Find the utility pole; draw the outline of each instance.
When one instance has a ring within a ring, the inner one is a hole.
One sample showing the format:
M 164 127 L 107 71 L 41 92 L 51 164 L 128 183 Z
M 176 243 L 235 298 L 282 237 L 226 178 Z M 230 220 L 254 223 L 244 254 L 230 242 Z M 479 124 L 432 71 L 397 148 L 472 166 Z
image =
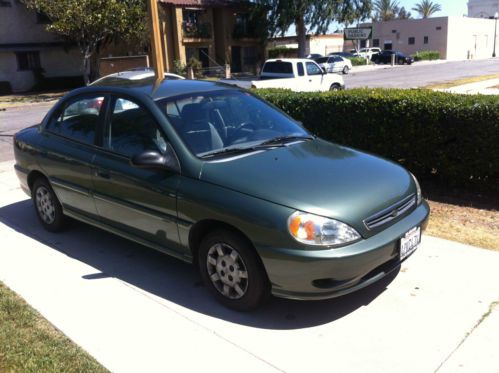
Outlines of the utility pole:
M 164 71 L 165 73 L 164 65 L 162 49 L 160 29 L 160 25 L 159 21 L 158 12 L 157 0 L 147 0 L 148 11 L 151 34 L 152 58 L 153 66 L 155 71 L 156 79 L 156 84 L 160 83 L 164 78 Z
M 497 32 L 497 24 L 499 16 L 499 12 L 496 12 L 494 16 L 495 22 L 494 40 L 494 44 L 493 53 L 492 57 L 496 58 L 496 50 Z

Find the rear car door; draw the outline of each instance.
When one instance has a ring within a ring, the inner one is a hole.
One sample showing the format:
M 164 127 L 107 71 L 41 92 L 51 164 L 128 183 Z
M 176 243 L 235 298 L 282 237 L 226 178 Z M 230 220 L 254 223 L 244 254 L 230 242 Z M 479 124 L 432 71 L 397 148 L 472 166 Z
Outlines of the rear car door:
M 95 154 L 95 139 L 99 123 L 103 121 L 104 115 L 104 107 L 108 99 L 106 95 L 100 94 L 84 94 L 70 99 L 61 105 L 52 115 L 42 133 L 41 155 L 45 158 L 40 163 L 65 211 L 74 213 L 95 219 L 97 215 L 96 208 L 91 195 L 92 184 L 91 167 Z
M 131 157 L 149 149 L 163 154 L 167 151 L 172 151 L 167 139 L 153 115 L 135 99 L 124 97 L 112 96 L 105 122 L 102 128 L 102 132 L 94 163 L 93 173 L 95 205 L 103 223 L 134 239 L 143 240 L 150 245 L 157 246 L 173 255 L 182 256 L 179 239 L 177 224 L 176 198 L 180 175 L 174 172 L 158 168 L 138 168 L 131 165 Z

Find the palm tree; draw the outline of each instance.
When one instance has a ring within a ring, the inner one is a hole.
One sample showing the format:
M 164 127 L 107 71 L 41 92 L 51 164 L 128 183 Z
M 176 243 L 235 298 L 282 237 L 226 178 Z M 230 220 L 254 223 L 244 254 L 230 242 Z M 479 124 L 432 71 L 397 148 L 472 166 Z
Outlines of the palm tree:
M 396 18 L 396 15 L 399 8 L 399 1 L 395 0 L 375 0 L 373 3 L 373 9 L 375 14 L 374 18 L 378 21 L 387 21 Z
M 412 10 L 418 13 L 421 17 L 422 18 L 427 18 L 431 17 L 434 13 L 441 11 L 442 9 L 441 5 L 430 0 L 421 0 L 420 3 L 416 4 L 414 8 Z

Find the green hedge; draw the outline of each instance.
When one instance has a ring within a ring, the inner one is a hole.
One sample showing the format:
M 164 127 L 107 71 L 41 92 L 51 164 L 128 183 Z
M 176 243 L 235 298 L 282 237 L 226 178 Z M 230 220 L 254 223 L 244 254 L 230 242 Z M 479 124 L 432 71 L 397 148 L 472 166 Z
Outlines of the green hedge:
M 413 55 L 412 55 L 415 61 L 430 60 L 439 60 L 440 58 L 440 52 L 438 51 L 420 51 Z
M 371 63 L 368 59 L 360 57 L 351 57 L 349 58 L 352 63 L 353 66 L 363 66 L 367 65 Z
M 283 90 L 257 90 L 257 94 L 280 108 L 294 118 L 300 121 L 312 132 L 325 139 L 380 155 L 398 162 L 403 165 L 423 180 L 431 180 L 444 187 L 466 188 L 471 191 L 499 192 L 499 98 L 494 96 L 478 96 L 460 95 L 422 90 L 357 89 L 337 92 L 317 93 L 295 93 Z

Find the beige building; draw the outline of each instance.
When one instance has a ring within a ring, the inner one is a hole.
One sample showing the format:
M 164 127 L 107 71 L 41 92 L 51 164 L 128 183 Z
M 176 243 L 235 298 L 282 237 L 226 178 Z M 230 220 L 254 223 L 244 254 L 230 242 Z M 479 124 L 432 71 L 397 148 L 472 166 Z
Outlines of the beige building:
M 63 43 L 53 34 L 45 31 L 46 19 L 41 15 L 29 10 L 19 0 L 0 0 L 0 82 L 4 82 L 2 86 L 9 85 L 14 92 L 30 90 L 36 82 L 36 72 L 42 71 L 44 76 L 48 78 L 82 76 L 82 60 L 79 50 L 75 48 L 65 49 Z
M 339 52 L 343 50 L 344 40 L 343 34 L 330 34 L 328 35 L 307 35 L 306 42 L 305 54 L 317 54 L 326 55 L 335 52 Z M 296 58 L 296 51 L 298 47 L 298 42 L 296 36 L 291 36 L 287 37 L 281 37 L 270 39 L 267 46 L 267 50 L 278 48 L 285 48 L 293 50 Z M 294 54 L 292 52 L 290 56 Z
M 436 18 L 400 20 L 373 23 L 373 35 L 368 44 L 374 47 L 397 50 L 407 54 L 413 54 L 419 51 L 430 50 L 439 51 L 442 59 L 455 60 L 486 58 L 492 57 L 494 46 L 494 39 L 495 21 L 491 19 L 486 19 L 462 17 L 434 17 Z
M 493 18 L 496 13 L 499 12 L 499 0 L 469 0 L 468 5 L 468 17 L 487 18 Z
M 232 0 L 158 0 L 162 27 L 162 32 L 165 48 L 165 60 L 167 70 L 173 70 L 174 61 L 185 63 L 193 56 L 201 61 L 203 68 L 231 65 L 232 72 L 254 72 L 257 66 L 263 59 L 263 44 L 258 35 L 257 25 L 250 15 L 248 2 Z

